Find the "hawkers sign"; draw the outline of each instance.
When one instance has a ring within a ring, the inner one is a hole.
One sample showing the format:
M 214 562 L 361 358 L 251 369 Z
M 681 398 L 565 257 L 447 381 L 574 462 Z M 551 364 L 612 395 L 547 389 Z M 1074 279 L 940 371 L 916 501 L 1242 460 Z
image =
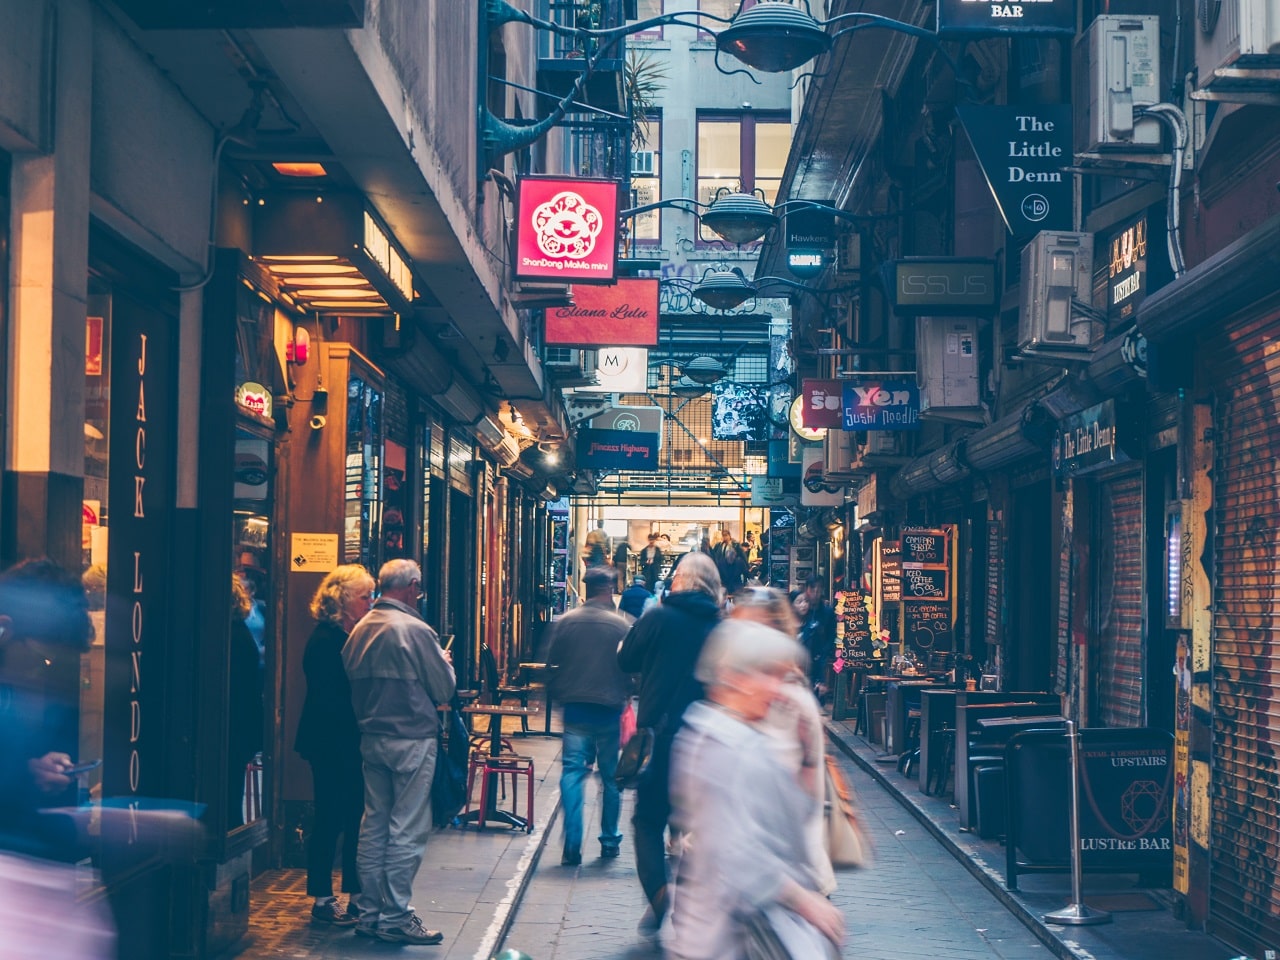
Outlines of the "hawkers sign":
M 886 263 L 885 268 L 890 271 L 895 311 L 902 315 L 985 315 L 993 310 L 998 300 L 994 261 L 964 258 L 906 258 Z
M 551 345 L 590 347 L 595 346 L 656 346 L 658 342 L 659 284 L 658 279 L 626 278 L 611 286 L 574 286 L 572 306 L 546 309 L 544 343 Z
M 1074 34 L 1076 0 L 937 0 L 937 27 L 939 35 L 958 34 Z
M 618 184 L 611 180 L 573 180 L 525 176 L 519 181 L 517 202 L 516 279 L 554 280 L 572 284 L 614 283 L 616 265 Z

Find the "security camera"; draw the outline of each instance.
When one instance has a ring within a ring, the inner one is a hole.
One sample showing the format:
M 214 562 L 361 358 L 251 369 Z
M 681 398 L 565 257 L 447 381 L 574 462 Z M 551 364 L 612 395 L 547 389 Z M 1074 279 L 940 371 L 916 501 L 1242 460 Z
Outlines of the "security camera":
M 327 417 L 321 414 L 317 414 L 312 416 L 309 422 L 310 428 L 317 431 L 323 429 L 327 423 Z

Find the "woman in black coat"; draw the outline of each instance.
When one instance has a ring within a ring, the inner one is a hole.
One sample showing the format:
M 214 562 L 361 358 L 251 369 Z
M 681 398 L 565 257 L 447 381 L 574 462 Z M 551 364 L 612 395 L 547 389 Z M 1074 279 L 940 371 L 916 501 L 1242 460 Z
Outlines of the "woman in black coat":
M 363 566 L 340 565 L 324 577 L 309 607 L 317 623 L 305 649 L 303 665 L 307 688 L 294 746 L 312 767 L 315 814 L 307 852 L 308 868 L 307 893 L 316 899 L 311 912 L 313 923 L 353 926 L 357 918 L 349 906 L 344 912 L 333 895 L 332 874 L 335 847 L 339 834 L 343 835 L 342 860 L 342 891 L 352 895 L 361 891 L 356 864 L 357 843 L 364 806 L 364 785 L 359 733 L 341 652 L 351 628 L 371 609 L 375 582 Z

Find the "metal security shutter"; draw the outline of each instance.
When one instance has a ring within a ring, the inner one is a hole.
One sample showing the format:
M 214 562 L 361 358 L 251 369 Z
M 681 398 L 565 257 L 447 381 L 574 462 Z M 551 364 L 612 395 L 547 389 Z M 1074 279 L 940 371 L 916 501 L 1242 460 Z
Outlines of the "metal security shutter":
M 1280 350 L 1280 314 L 1273 313 L 1229 325 L 1204 354 L 1216 389 L 1214 490 L 1215 562 L 1212 663 L 1213 675 L 1212 723 L 1210 924 L 1238 945 L 1273 947 L 1280 943 L 1280 876 L 1276 869 L 1276 852 L 1280 847 L 1280 615 Z
M 1143 531 L 1142 527 L 1143 473 L 1138 470 L 1098 483 L 1098 543 L 1101 553 L 1097 563 L 1098 631 L 1098 719 L 1106 727 L 1132 727 L 1142 724 L 1143 681 L 1142 677 L 1144 592 L 1143 587 Z

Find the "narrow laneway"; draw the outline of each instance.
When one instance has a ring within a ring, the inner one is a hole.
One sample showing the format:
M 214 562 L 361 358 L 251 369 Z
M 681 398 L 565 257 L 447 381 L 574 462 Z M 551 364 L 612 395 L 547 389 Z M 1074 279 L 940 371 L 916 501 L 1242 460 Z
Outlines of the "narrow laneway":
M 1053 955 L 881 786 L 842 757 L 841 763 L 857 794 L 877 853 L 873 869 L 843 872 L 834 899 L 844 910 L 849 933 L 842 956 L 859 960 L 899 960 L 930 957 L 951 960 L 1033 960 Z M 505 943 L 538 960 L 643 960 L 660 955 L 635 932 L 644 909 L 628 840 L 618 861 L 593 859 L 596 851 L 584 847 L 584 864 L 576 869 L 559 866 L 558 826 L 554 827 Z M 599 814 L 589 794 L 587 824 Z

